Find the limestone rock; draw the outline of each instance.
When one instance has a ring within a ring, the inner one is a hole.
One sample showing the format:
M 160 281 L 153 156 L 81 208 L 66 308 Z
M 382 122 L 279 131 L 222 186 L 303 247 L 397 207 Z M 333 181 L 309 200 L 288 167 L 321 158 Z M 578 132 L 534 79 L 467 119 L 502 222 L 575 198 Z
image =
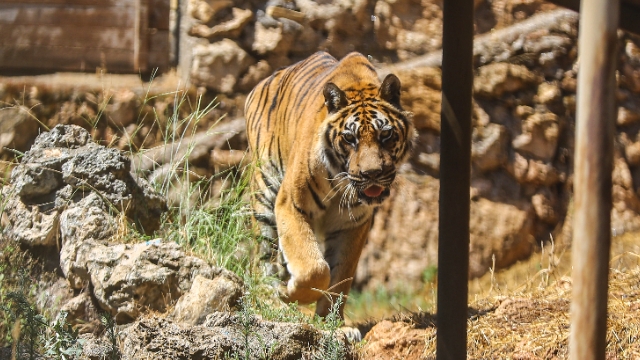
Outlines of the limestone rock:
M 560 88 L 558 84 L 554 82 L 542 82 L 538 87 L 538 91 L 536 97 L 537 102 L 543 104 L 548 105 L 561 99 L 562 93 Z
M 253 19 L 253 11 L 247 9 L 232 8 L 232 19 L 216 25 L 212 27 L 210 27 L 204 24 L 197 24 L 192 27 L 189 33 L 189 35 L 210 39 L 219 38 L 224 38 L 235 39 L 239 37 L 247 24 Z
M 101 328 L 100 315 L 101 309 L 100 311 L 97 307 L 88 291 L 82 291 L 82 292 L 65 303 L 61 308 L 61 311 L 68 313 L 66 319 L 68 323 L 75 327 L 81 334 L 86 333 L 93 333 Z
M 533 250 L 534 239 L 532 235 L 533 213 L 528 205 L 523 204 L 521 208 L 514 205 L 494 202 L 486 199 L 480 199 L 472 203 L 470 217 L 470 227 L 471 231 L 470 242 L 470 267 L 469 272 L 471 277 L 478 277 L 487 272 L 492 265 L 492 257 L 495 256 L 495 262 L 496 270 L 505 267 L 529 256 Z
M 632 110 L 626 107 L 618 107 L 616 123 L 620 126 L 628 126 L 637 123 L 640 119 L 640 113 Z
M 50 131 L 39 136 L 30 150 L 26 152 L 20 164 L 15 167 L 10 180 L 10 185 L 2 190 L 8 201 L 13 205 L 5 208 L 5 212 L 7 225 L 4 230 L 4 235 L 28 245 L 55 245 L 59 234 L 60 217 L 64 211 L 73 211 L 74 206 L 86 197 L 90 197 L 89 203 L 93 203 L 94 198 L 102 199 L 99 205 L 106 213 L 121 212 L 144 231 L 153 232 L 159 225 L 159 217 L 166 208 L 164 200 L 145 181 L 135 177 L 129 172 L 130 166 L 128 158 L 121 155 L 118 150 L 104 148 L 91 141 L 88 131 L 73 125 L 58 125 Z
M 163 311 L 191 287 L 194 278 L 199 275 L 209 279 L 221 278 L 216 281 L 230 281 L 236 284 L 242 283 L 234 274 L 222 269 L 213 268 L 200 259 L 185 254 L 176 243 L 156 241 L 133 244 L 120 244 L 108 246 L 92 241 L 82 242 L 84 253 L 74 260 L 78 267 L 88 275 L 95 297 L 101 308 L 111 313 L 118 323 L 127 323 L 138 317 L 143 309 Z
M 559 128 L 558 116 L 552 113 L 546 113 L 542 114 L 536 113 L 527 118 L 522 126 L 523 128 L 523 133 L 514 139 L 512 145 L 514 149 L 532 155 L 538 159 L 547 162 L 551 161 L 555 155 L 558 146 Z
M 390 289 L 405 287 L 415 288 L 420 286 L 424 270 L 437 264 L 438 220 L 438 207 L 439 185 L 437 180 L 428 176 L 410 175 L 408 179 L 398 179 L 398 187 L 393 190 L 392 197 L 379 208 L 370 235 L 357 269 L 354 285 L 362 289 L 374 290 L 381 286 Z M 507 266 L 529 255 L 533 249 L 532 227 L 535 214 L 527 203 L 512 205 L 481 198 L 471 203 L 471 220 L 470 277 L 482 276 L 492 264 L 492 256 L 496 255 L 496 267 L 501 268 Z
M 262 60 L 249 67 L 246 73 L 240 80 L 238 84 L 238 88 L 240 91 L 249 92 L 262 80 L 266 78 L 271 74 L 273 70 L 267 61 Z
M 190 290 L 179 299 L 170 315 L 170 319 L 183 323 L 194 325 L 201 324 L 209 314 L 218 311 L 230 311 L 235 308 L 242 294 L 241 284 L 234 278 L 228 277 L 218 277 L 210 279 L 197 275 L 194 279 Z
M 485 127 L 474 127 L 472 137 L 472 164 L 481 172 L 485 172 L 497 169 L 507 162 L 507 149 L 508 141 L 506 129 L 502 125 L 490 123 Z
M 220 41 L 212 44 L 204 44 L 196 45 L 193 50 L 193 65 L 191 71 L 191 80 L 196 85 L 208 87 L 218 92 L 225 93 L 233 93 L 237 80 L 255 61 L 250 55 L 233 41 L 229 39 L 224 39 Z
M 221 11 L 230 7 L 233 5 L 233 1 L 229 0 L 211 0 L 207 1 L 199 0 L 190 0 L 188 4 L 188 9 L 190 16 L 196 19 L 205 23 L 209 22 L 213 17 Z
M 564 179 L 564 175 L 555 167 L 550 163 L 546 163 L 533 159 L 529 159 L 515 152 L 513 163 L 508 165 L 508 169 L 515 179 L 522 184 L 540 185 L 547 186 L 555 184 Z
M 138 107 L 137 101 L 138 101 L 137 95 L 132 91 L 128 89 L 121 89 L 123 90 L 116 91 L 111 98 L 110 103 L 105 108 L 104 113 L 109 121 L 115 126 L 122 129 L 137 121 L 137 114 L 136 110 Z
M 279 21 L 275 27 L 268 27 L 261 24 L 263 23 L 257 22 L 255 29 L 255 39 L 251 49 L 261 55 L 269 54 L 271 56 L 286 55 L 293 45 L 293 33 L 287 30 L 284 25 Z
M 20 151 L 25 151 L 37 134 L 40 127 L 36 119 L 29 115 L 29 109 L 22 106 L 18 106 L 0 109 L 0 154 L 6 153 L 8 148 Z
M 263 320 L 253 315 L 233 314 L 219 312 L 209 315 L 203 325 L 188 326 L 157 317 L 140 319 L 122 331 L 122 338 L 124 338 L 122 360 L 130 360 L 152 358 L 178 358 L 196 353 L 201 357 L 209 359 L 220 359 L 248 354 L 250 359 L 293 360 L 311 358 L 324 355 L 313 351 L 321 351 L 319 344 L 328 334 L 320 331 L 309 325 L 296 323 L 282 323 Z M 354 359 L 356 355 L 351 352 L 346 344 L 346 338 L 342 332 L 337 331 L 335 341 L 343 346 L 344 354 L 343 359 Z
M 15 189 L 5 186 L 2 190 L 2 196 L 5 201 L 2 222 L 4 229 L 3 234 L 9 238 L 26 245 L 31 246 L 55 246 L 57 242 L 58 232 L 58 225 L 60 213 L 60 209 L 53 208 L 52 204 L 24 203 L 18 196 Z
M 515 92 L 523 89 L 528 86 L 539 82 L 538 77 L 525 66 L 507 63 L 492 63 L 487 65 L 483 66 L 478 69 L 478 73 L 474 82 L 474 92 L 476 96 L 487 98 L 498 98 L 507 92 Z
M 557 223 L 558 219 L 558 215 L 555 209 L 557 200 L 546 187 L 532 196 L 531 201 L 534 210 L 537 217 L 544 222 L 553 225 Z
M 429 267 L 437 264 L 438 203 L 439 189 L 439 181 L 429 176 L 412 176 L 411 179 L 397 178 L 398 186 L 392 189 L 392 196 L 381 205 L 375 217 L 373 226 L 359 262 L 353 286 L 360 289 L 375 290 L 380 287 L 390 289 L 407 287 L 412 288 L 418 288 L 421 283 L 422 272 Z
M 384 49 L 397 51 L 401 59 L 406 59 L 417 54 L 421 54 L 440 48 L 442 35 L 442 18 L 437 3 L 427 2 L 420 3 L 409 0 L 400 1 L 376 1 L 373 12 L 374 28 L 378 46 Z
M 106 208 L 103 199 L 95 193 L 91 193 L 83 198 L 74 206 L 64 211 L 60 218 L 60 236 L 61 240 L 60 261 L 60 266 L 64 275 L 73 289 L 82 289 L 90 282 L 90 276 L 86 264 L 93 255 L 94 248 L 106 243 L 117 231 L 118 225 L 116 221 Z
M 401 98 L 402 106 L 414 114 L 413 118 L 415 126 L 418 131 L 425 130 L 431 130 L 440 133 L 440 127 L 441 89 L 441 71 L 438 69 L 424 67 L 409 71 L 401 71 L 396 74 L 400 79 L 402 83 L 402 91 Z
M 627 161 L 630 166 L 635 166 L 640 165 L 640 141 L 633 141 L 628 138 L 627 134 L 623 133 L 620 136 L 620 142 L 624 147 L 624 155 Z

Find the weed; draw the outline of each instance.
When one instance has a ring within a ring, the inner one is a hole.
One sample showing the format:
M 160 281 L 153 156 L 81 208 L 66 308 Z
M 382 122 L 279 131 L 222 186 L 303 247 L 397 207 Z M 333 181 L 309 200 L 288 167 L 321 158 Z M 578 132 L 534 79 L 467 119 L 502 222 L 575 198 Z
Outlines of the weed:
M 434 265 L 431 265 L 424 269 L 422 273 L 422 281 L 425 283 L 434 283 L 437 279 L 438 268 Z
M 29 301 L 27 291 L 27 275 L 22 273 L 20 286 L 14 291 L 9 292 L 6 296 L 7 303 L 2 306 L 2 310 L 8 314 L 9 321 L 14 324 L 11 333 L 11 340 L 14 354 L 18 359 L 27 358 L 31 360 L 35 359 L 40 349 L 39 339 L 43 336 L 47 323 L 44 317 L 40 315 L 34 305 Z
M 339 310 L 344 300 L 342 293 L 333 304 L 328 315 L 324 318 L 324 324 L 325 332 L 320 341 L 319 352 L 315 352 L 314 359 L 321 360 L 319 359 L 328 360 L 340 360 L 346 358 L 346 351 L 345 344 L 336 337 L 336 333 L 343 324 L 343 322 L 339 314 Z
M 415 290 L 399 286 L 394 290 L 388 290 L 382 286 L 374 290 L 358 291 L 355 290 L 351 291 L 347 300 L 346 316 L 353 321 L 358 321 L 373 318 L 381 318 L 395 314 L 404 311 L 410 311 L 422 310 L 429 311 L 434 309 L 436 301 L 435 283 L 426 283 L 423 289 Z
M 84 343 L 84 340 L 78 338 L 78 331 L 73 329 L 71 325 L 66 322 L 67 313 L 63 311 L 58 315 L 50 329 L 51 334 L 46 340 L 44 347 L 46 349 L 45 356 L 52 357 L 55 359 L 62 360 L 74 359 L 82 354 L 82 347 Z
M 105 354 L 107 355 L 106 360 L 119 360 L 121 356 L 118 345 L 118 334 L 116 326 L 115 318 L 106 312 L 101 318 L 101 322 L 105 327 L 105 334 L 110 346 L 110 350 Z

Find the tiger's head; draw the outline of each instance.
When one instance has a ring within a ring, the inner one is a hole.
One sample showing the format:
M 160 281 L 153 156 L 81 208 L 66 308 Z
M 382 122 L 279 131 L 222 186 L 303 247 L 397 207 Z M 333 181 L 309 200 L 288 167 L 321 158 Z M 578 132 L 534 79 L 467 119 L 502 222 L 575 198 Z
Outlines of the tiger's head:
M 327 115 L 320 132 L 320 155 L 332 178 L 340 183 L 349 180 L 344 186 L 350 204 L 357 201 L 369 204 L 378 204 L 389 196 L 391 185 L 395 178 L 398 167 L 408 158 L 415 135 L 411 113 L 404 111 L 400 104 L 400 80 L 391 73 L 384 80 L 380 88 L 373 84 L 363 84 L 359 86 L 350 86 L 342 89 L 332 82 L 327 83 L 323 90 Z

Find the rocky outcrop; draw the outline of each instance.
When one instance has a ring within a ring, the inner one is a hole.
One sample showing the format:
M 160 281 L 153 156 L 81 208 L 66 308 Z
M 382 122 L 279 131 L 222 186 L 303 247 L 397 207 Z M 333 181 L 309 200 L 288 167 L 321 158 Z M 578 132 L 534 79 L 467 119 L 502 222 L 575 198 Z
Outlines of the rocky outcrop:
M 190 189 L 184 179 L 196 181 L 247 163 L 243 153 L 247 146 L 240 111 L 246 94 L 256 83 L 281 66 L 300 60 L 320 48 L 340 57 L 353 49 L 371 56 L 374 62 L 394 63 L 391 67 L 378 63 L 381 73 L 395 71 L 403 82 L 402 105 L 413 113 L 419 135 L 410 163 L 401 169 L 408 180 L 394 189 L 394 197 L 378 213 L 355 283 L 357 287 L 394 286 L 406 282 L 418 288 L 422 271 L 436 267 L 438 179 L 439 175 L 441 86 L 440 73 L 440 2 L 431 1 L 361 1 L 341 0 L 317 2 L 303 0 L 270 2 L 193 0 L 181 3 L 185 21 L 181 23 L 194 45 L 188 49 L 191 57 L 187 74 L 193 74 L 198 95 L 219 95 L 219 107 L 189 117 L 171 101 L 144 98 L 125 89 L 102 94 L 68 95 L 60 108 L 44 101 L 51 94 L 41 86 L 33 86 L 21 96 L 34 114 L 42 108 L 43 123 L 83 124 L 104 114 L 108 127 L 96 122 L 90 134 L 122 149 L 144 149 L 139 155 L 132 155 L 134 166 L 153 182 L 171 184 L 170 202 L 177 201 Z M 567 10 L 543 11 L 555 8 L 542 1 L 476 1 L 475 72 L 470 196 L 472 203 L 471 276 L 479 276 L 491 266 L 504 267 L 527 255 L 541 242 L 553 238 L 570 243 L 570 223 L 566 220 L 571 199 L 573 140 L 577 75 L 577 14 Z M 639 37 L 620 32 L 616 153 L 613 192 L 612 232 L 616 234 L 640 228 L 640 134 L 640 86 L 636 78 L 640 68 Z M 28 203 L 10 203 L 24 223 L 17 222 L 13 225 L 37 244 L 52 244 L 61 208 L 30 207 Z M 189 173 L 181 181 L 171 177 L 171 160 L 189 164 Z M 210 128 L 214 117 L 227 112 L 232 120 L 219 124 L 225 133 L 197 131 Z M 0 87 L 0 99 L 20 98 L 17 86 Z M 188 120 L 173 128 L 158 126 L 183 117 Z M 48 192 L 47 188 L 36 185 L 20 191 Z M 65 178 L 70 182 L 84 171 L 81 163 L 73 166 L 81 172 Z M 53 174 L 38 174 L 35 168 L 33 178 L 42 179 Z M 205 190 L 213 193 L 223 185 L 218 183 Z M 98 219 L 108 219 L 97 210 L 91 215 Z M 410 222 L 412 214 L 422 220 Z M 175 134 L 192 134 L 176 139 Z M 71 274 L 74 266 L 71 260 L 68 267 Z
M 327 348 L 341 351 L 341 358 L 350 359 L 355 357 L 343 331 L 323 331 L 307 324 L 285 323 L 264 320 L 245 309 L 238 312 L 244 291 L 243 281 L 230 271 L 212 266 L 202 259 L 186 254 L 177 243 L 159 238 L 145 241 L 136 241 L 126 230 L 127 226 L 137 226 L 140 231 L 156 230 L 166 206 L 164 200 L 150 185 L 130 172 L 130 160 L 115 149 L 106 148 L 92 141 L 88 132 L 78 126 L 60 125 L 36 138 L 34 145 L 23 157 L 12 173 L 9 185 L 3 188 L 3 199 L 7 205 L 3 211 L 4 236 L 9 240 L 32 248 L 44 249 L 48 261 L 59 260 L 59 267 L 63 276 L 48 286 L 42 285 L 50 296 L 39 305 L 52 314 L 64 311 L 66 320 L 82 334 L 82 359 L 95 359 L 115 356 L 125 359 L 184 357 L 214 359 L 223 358 L 232 354 L 244 354 L 246 358 L 297 359 L 318 356 Z M 99 320 L 105 312 L 113 317 L 119 340 L 95 336 L 103 325 Z M 114 341 L 119 343 L 118 349 L 113 348 Z
M 356 286 L 367 289 L 382 287 L 389 289 L 411 288 L 415 289 L 420 286 L 424 271 L 437 265 L 438 207 L 439 182 L 431 176 L 405 174 L 405 179 L 399 179 L 393 195 L 388 202 L 384 203 L 376 216 L 368 243 L 363 252 L 356 275 Z M 520 204 L 508 204 L 477 197 L 471 202 L 470 243 L 470 276 L 475 277 L 482 275 L 492 266 L 494 258 L 496 267 L 504 267 L 531 254 L 535 239 L 532 234 L 535 214 L 530 205 L 524 202 Z
M 565 245 L 571 242 L 570 220 L 567 216 L 571 199 L 577 63 L 577 14 L 564 10 L 533 17 L 505 31 L 498 30 L 489 37 L 480 36 L 474 49 L 475 61 L 472 149 L 470 277 L 481 276 L 493 266 L 499 269 L 529 256 L 537 245 L 552 238 Z M 420 288 L 422 273 L 437 266 L 438 178 L 440 142 L 440 75 L 438 67 L 423 67 L 424 63 L 436 57 L 426 54 L 422 59 L 418 58 L 391 66 L 381 72 L 395 71 L 403 82 L 402 105 L 413 111 L 419 135 L 409 166 L 404 167 L 405 181 L 399 183 L 390 200 L 378 212 L 356 276 L 355 286 L 365 289 L 405 287 Z M 630 77 L 639 62 L 630 58 L 640 42 L 637 36 L 620 33 L 619 60 L 627 78 L 618 77 L 618 94 L 619 102 L 613 182 L 612 230 L 615 235 L 640 228 L 640 175 L 636 153 L 640 128 L 635 119 L 639 114 L 640 95 Z
M 186 255 L 176 243 L 157 240 L 126 244 L 112 241 L 122 236 L 127 226 L 135 226 L 142 232 L 151 233 L 159 227 L 162 213 L 166 210 L 165 200 L 146 182 L 130 172 L 130 160 L 115 149 L 101 146 L 92 141 L 89 133 L 76 125 L 60 125 L 36 138 L 33 146 L 24 156 L 12 173 L 9 186 L 3 187 L 3 197 L 6 202 L 3 214 L 4 237 L 30 247 L 42 247 L 58 252 L 60 268 L 71 289 L 77 292 L 77 296 L 61 306 L 70 311 L 69 321 L 73 323 L 94 320 L 89 312 L 81 311 L 90 307 L 81 290 L 91 289 L 91 297 L 101 309 L 113 315 L 118 323 L 132 322 L 145 310 L 165 311 L 184 294 L 197 294 L 181 299 L 179 310 L 173 313 L 176 321 L 195 321 L 217 310 L 229 310 L 235 307 L 242 293 L 242 281 L 229 271 L 211 266 L 201 259 Z M 201 284 L 207 280 L 217 285 L 202 289 Z M 201 298 L 210 299 L 206 306 L 200 303 Z
M 242 354 L 243 358 L 252 359 L 301 359 L 326 356 L 322 347 L 318 347 L 328 336 L 332 336 L 337 345 L 343 347 L 343 355 L 340 359 L 352 359 L 356 357 L 347 346 L 347 339 L 340 331 L 335 334 L 320 331 L 309 325 L 296 323 L 282 323 L 263 320 L 256 316 L 240 313 L 233 314 L 222 312 L 215 312 L 207 317 L 201 325 L 187 326 L 157 317 L 141 319 L 125 329 L 122 334 L 123 348 L 122 359 L 138 359 L 147 358 L 162 359 L 183 358 L 222 359 L 231 354 Z
M 229 1 L 193 0 L 184 3 L 182 20 L 183 34 L 181 41 L 188 45 L 183 46 L 180 65 L 184 78 L 189 74 L 194 85 L 206 87 L 220 93 L 231 93 L 239 91 L 248 91 L 273 70 L 300 60 L 320 49 L 327 51 L 339 58 L 352 51 L 358 51 L 369 55 L 378 62 L 406 60 L 441 48 L 442 26 L 441 3 L 437 1 L 337 0 L 319 2 L 306 0 L 257 2 L 248 0 Z M 550 6 L 541 1 L 517 1 L 511 1 L 511 7 L 492 7 L 490 2 L 477 1 L 477 32 L 482 33 L 507 26 L 518 20 Z M 229 69 L 228 74 L 216 69 Z

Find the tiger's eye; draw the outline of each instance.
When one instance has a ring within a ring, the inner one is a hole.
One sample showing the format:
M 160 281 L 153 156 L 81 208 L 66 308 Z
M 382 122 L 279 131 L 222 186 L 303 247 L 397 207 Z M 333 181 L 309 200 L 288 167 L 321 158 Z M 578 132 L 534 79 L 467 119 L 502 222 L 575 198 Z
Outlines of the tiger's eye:
M 355 136 L 351 133 L 349 132 L 345 132 L 341 134 L 343 135 L 342 136 L 343 140 L 350 144 L 354 144 L 356 139 L 355 140 Z
M 383 142 L 389 139 L 390 138 L 392 134 L 392 130 L 390 129 L 382 129 L 380 133 L 380 138 Z

